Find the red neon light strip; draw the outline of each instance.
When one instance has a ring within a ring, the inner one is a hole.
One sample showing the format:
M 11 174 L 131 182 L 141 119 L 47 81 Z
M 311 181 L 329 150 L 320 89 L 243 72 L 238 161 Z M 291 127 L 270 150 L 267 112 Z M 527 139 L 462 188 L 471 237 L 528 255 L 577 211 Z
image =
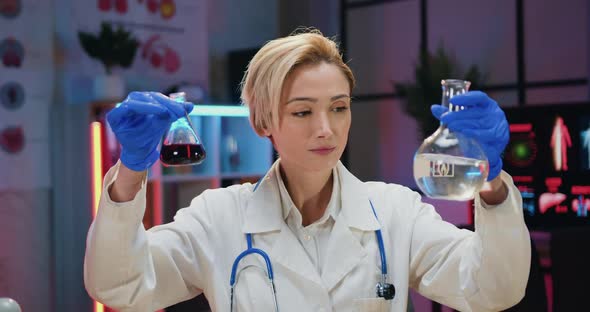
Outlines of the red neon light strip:
M 102 174 L 103 170 L 102 165 L 102 126 L 100 122 L 92 122 L 91 125 L 90 137 L 91 147 L 91 171 L 92 213 L 93 218 L 96 216 L 102 188 Z M 104 306 L 98 302 L 94 302 L 94 312 L 104 312 Z
M 91 157 L 92 201 L 92 216 L 95 217 L 97 213 L 102 189 L 103 167 L 103 160 L 102 153 L 103 149 L 102 132 L 102 124 L 99 122 L 92 122 L 91 125 L 90 137 L 91 147 Z M 157 204 L 154 207 L 154 215 L 153 219 L 154 225 L 162 224 L 163 221 L 161 205 L 162 193 L 161 185 L 158 183 L 154 183 L 154 199 Z M 94 304 L 94 312 L 105 312 L 105 308 L 103 304 L 95 301 Z M 159 310 L 158 312 L 163 312 L 163 310 Z

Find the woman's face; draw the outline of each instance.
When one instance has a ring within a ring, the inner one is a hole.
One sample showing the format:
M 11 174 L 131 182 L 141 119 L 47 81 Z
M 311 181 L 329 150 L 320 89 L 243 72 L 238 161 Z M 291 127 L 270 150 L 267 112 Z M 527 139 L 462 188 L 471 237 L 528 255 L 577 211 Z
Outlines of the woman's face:
M 271 136 L 273 143 L 281 158 L 281 164 L 307 171 L 322 171 L 333 168 L 337 163 L 341 156 L 347 143 L 348 135 L 351 123 L 350 98 L 350 87 L 347 79 L 337 66 L 325 63 L 310 65 L 305 65 L 292 72 L 284 83 L 279 111 L 279 125 L 266 133 Z

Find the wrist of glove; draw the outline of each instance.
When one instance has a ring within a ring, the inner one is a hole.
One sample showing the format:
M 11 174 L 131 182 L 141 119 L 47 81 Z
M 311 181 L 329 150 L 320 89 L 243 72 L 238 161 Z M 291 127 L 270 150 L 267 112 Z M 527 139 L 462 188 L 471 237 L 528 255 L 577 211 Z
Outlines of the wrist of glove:
M 172 123 L 192 110 L 193 103 L 179 103 L 157 92 L 132 92 L 119 106 L 108 113 L 106 119 L 122 147 L 121 156 L 121 162 L 130 169 L 136 171 L 142 171 L 147 169 L 156 162 L 159 157 L 158 147 L 161 139 Z
M 160 154 L 157 148 L 155 148 L 149 152 L 146 157 L 138 157 L 138 155 L 143 155 L 135 152 L 127 152 L 125 148 L 122 148 L 121 153 L 120 159 L 123 164 L 128 168 L 134 171 L 143 171 L 149 169 L 158 159 Z
M 492 180 L 500 174 L 503 164 L 501 156 L 509 140 L 509 126 L 504 113 L 495 101 L 482 92 L 478 91 L 471 91 L 464 94 L 454 96 L 450 101 L 455 105 L 466 107 L 463 110 L 450 112 L 447 108 L 440 105 L 432 105 L 431 110 L 434 116 L 452 131 L 457 132 L 474 139 L 479 143 L 488 159 L 489 167 L 488 181 Z

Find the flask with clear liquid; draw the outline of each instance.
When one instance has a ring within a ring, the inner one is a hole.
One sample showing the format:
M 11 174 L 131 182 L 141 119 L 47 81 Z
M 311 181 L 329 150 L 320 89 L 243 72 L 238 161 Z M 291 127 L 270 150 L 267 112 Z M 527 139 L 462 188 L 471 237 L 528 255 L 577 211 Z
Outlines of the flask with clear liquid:
M 206 157 L 206 152 L 204 147 L 191 124 L 190 118 L 187 113 L 186 115 L 173 122 L 163 139 L 160 154 L 160 161 L 166 166 L 173 166 L 196 165 L 200 164 Z M 170 94 L 170 98 L 179 102 L 184 102 L 186 96 L 184 92 L 180 92 Z
M 489 171 L 489 164 L 484 152 L 479 143 L 475 140 L 458 133 L 450 131 L 442 122 L 440 127 L 430 136 L 424 140 L 422 144 L 416 152 L 414 158 L 413 170 L 416 183 L 422 192 L 428 197 L 449 200 L 468 200 L 473 199 L 475 195 L 483 186 L 487 179 Z M 452 97 L 467 92 L 470 85 L 469 81 L 451 79 L 441 80 L 442 90 L 442 106 L 448 107 L 449 111 L 458 111 L 466 108 L 452 104 Z

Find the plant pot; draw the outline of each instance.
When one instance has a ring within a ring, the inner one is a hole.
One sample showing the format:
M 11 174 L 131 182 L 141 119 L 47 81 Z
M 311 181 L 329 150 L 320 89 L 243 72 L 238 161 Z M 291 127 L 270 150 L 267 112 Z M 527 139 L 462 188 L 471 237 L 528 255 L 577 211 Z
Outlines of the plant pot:
M 93 86 L 94 101 L 121 101 L 125 96 L 126 91 L 126 87 L 124 79 L 120 76 L 116 75 L 104 75 L 100 76 L 96 76 L 94 79 Z

